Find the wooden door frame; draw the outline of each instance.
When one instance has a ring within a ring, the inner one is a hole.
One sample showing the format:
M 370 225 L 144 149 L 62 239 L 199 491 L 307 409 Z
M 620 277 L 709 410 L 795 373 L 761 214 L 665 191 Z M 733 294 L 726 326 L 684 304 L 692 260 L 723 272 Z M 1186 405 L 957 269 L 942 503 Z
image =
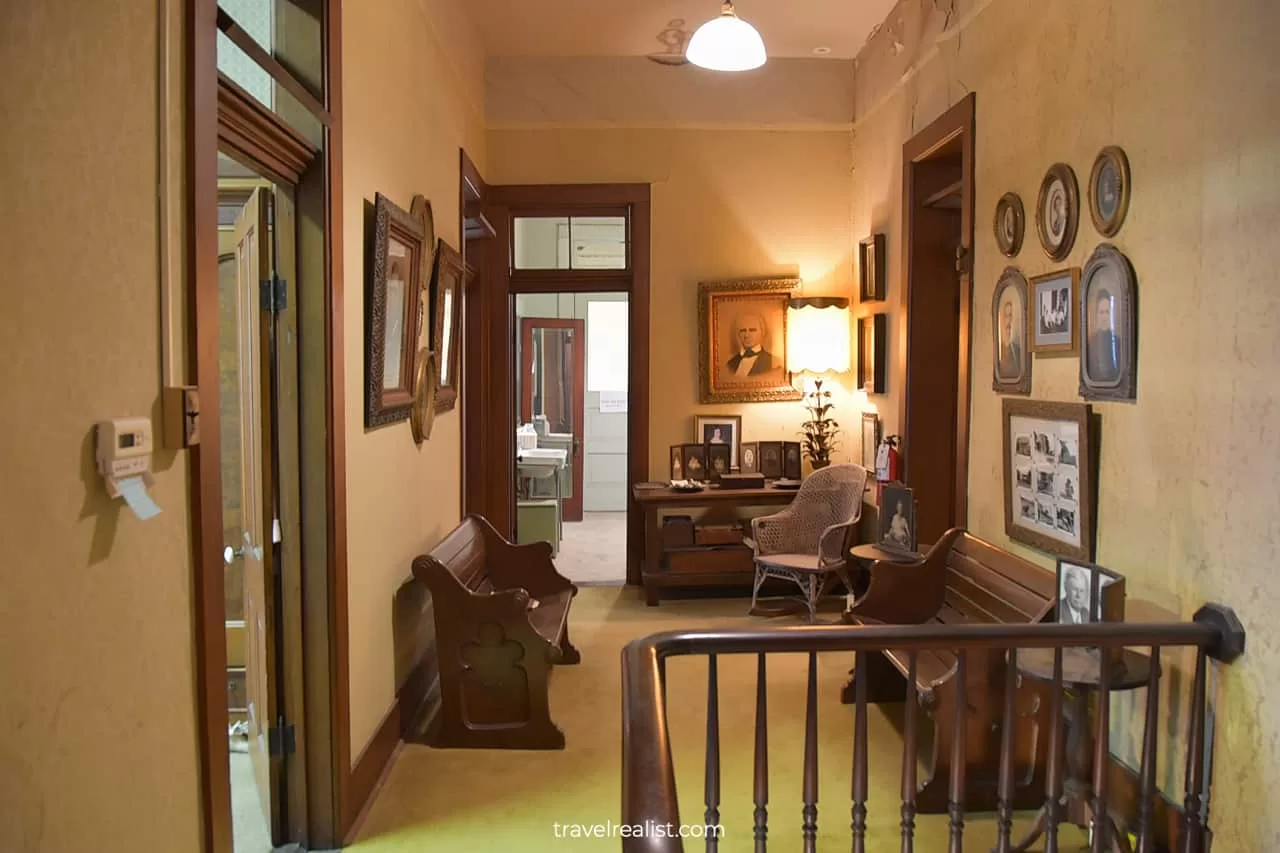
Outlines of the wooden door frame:
M 569 458 L 572 467 L 572 489 L 573 499 L 576 503 L 576 512 L 562 511 L 562 517 L 566 520 L 580 521 L 583 513 L 583 459 L 585 451 L 585 329 L 586 319 L 569 318 L 519 317 L 522 359 L 519 368 L 521 376 L 528 376 L 525 359 L 532 353 L 532 332 L 535 327 L 571 329 L 578 333 L 578 345 L 573 349 L 574 372 L 572 392 L 576 417 L 573 422 L 575 430 L 581 432 L 581 440 L 570 443 Z M 528 381 L 521 383 L 520 420 L 525 423 L 532 423 L 532 386 Z M 569 506 L 571 501 L 565 500 L 565 506 Z
M 515 492 L 514 309 L 514 296 L 519 293 L 584 293 L 619 292 L 628 294 L 629 344 L 628 387 L 627 584 L 640 585 L 644 534 L 643 515 L 633 496 L 633 485 L 649 480 L 650 258 L 650 184 L 584 184 L 580 185 L 489 185 L 483 210 L 494 236 L 484 244 L 481 276 L 474 295 L 474 324 L 465 354 L 469 384 L 478 411 L 474 419 L 464 421 L 464 430 L 477 430 L 471 445 L 482 463 L 472 467 L 469 452 L 466 467 L 468 510 L 484 514 L 503 535 L 515 537 Z M 513 216 L 604 215 L 621 211 L 629 218 L 629 270 L 561 270 L 512 272 L 510 268 L 510 224 Z
M 915 424 L 909 419 L 913 391 L 911 317 L 913 297 L 923 295 L 923 286 L 913 280 L 913 253 L 914 213 L 918 203 L 916 181 L 918 168 L 946 146 L 959 146 L 961 174 L 961 250 L 959 277 L 959 335 L 955 438 L 954 502 L 951 511 L 952 526 L 967 526 L 969 438 L 972 392 L 971 360 L 972 352 L 972 284 L 974 241 L 974 197 L 975 93 L 970 93 L 905 143 L 903 147 L 902 204 L 903 228 L 902 254 L 903 300 L 900 320 L 899 375 L 904 376 L 899 415 L 903 460 L 903 479 L 919 493 L 928 490 L 930 484 L 913 481 L 911 467 L 911 439 L 914 428 L 928 429 L 928 424 Z
M 217 155 L 221 141 L 252 157 L 262 175 L 294 184 L 298 234 L 298 282 L 290 283 L 291 301 L 307 287 L 321 298 L 298 300 L 299 323 L 325 332 L 299 359 L 306 367 L 305 382 L 324 392 L 308 396 L 305 420 L 322 425 L 318 432 L 299 436 L 303 494 L 315 497 L 303 511 L 299 544 L 305 551 L 296 612 L 284 615 L 299 636 L 284 638 L 286 692 L 302 710 L 293 721 L 300 731 L 287 782 L 290 839 L 311 848 L 338 847 L 369 792 L 359 790 L 351 763 L 348 663 L 343 305 L 341 0 L 317 0 L 299 5 L 320 16 L 321 52 L 293 58 L 283 46 L 272 55 L 242 38 L 237 42 L 279 81 L 281 72 L 291 78 L 284 86 L 324 124 L 323 145 L 310 153 L 286 123 L 243 98 L 217 71 L 216 35 L 227 20 L 213 0 L 195 0 L 185 8 L 187 239 L 187 306 L 188 374 L 194 376 L 201 403 L 200 439 L 188 455 L 194 593 L 196 712 L 198 726 L 202 828 L 200 849 L 206 853 L 229 853 L 233 850 L 227 731 L 225 630 L 223 581 L 218 363 Z

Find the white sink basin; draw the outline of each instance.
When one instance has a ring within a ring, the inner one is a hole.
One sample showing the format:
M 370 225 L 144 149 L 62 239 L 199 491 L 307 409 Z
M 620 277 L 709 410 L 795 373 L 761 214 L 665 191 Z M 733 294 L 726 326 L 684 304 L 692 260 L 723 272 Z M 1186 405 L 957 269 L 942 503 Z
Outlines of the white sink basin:
M 563 449 L 549 448 L 535 448 L 517 451 L 517 460 L 523 466 L 565 467 L 567 461 L 567 451 Z

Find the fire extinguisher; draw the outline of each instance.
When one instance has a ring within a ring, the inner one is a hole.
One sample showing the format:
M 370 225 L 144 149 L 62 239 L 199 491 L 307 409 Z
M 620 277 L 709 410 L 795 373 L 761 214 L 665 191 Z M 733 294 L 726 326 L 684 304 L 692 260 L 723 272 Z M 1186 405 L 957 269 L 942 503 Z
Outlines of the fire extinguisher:
M 901 457 L 898 447 L 899 437 L 894 435 L 883 438 L 877 450 L 876 465 L 877 493 L 877 505 L 879 502 L 881 490 L 885 482 L 895 482 L 900 479 L 901 465 Z

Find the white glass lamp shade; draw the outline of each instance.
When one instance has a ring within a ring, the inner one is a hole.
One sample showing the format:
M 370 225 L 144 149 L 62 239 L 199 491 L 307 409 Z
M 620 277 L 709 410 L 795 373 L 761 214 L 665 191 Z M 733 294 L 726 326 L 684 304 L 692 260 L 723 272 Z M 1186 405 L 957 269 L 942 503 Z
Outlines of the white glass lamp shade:
M 792 301 L 788 311 L 787 360 L 788 370 L 793 373 L 843 373 L 850 371 L 851 351 L 850 318 L 846 300 L 812 300 L 798 299 Z
M 720 16 L 704 24 L 695 31 L 686 48 L 686 57 L 692 64 L 715 71 L 743 71 L 757 68 L 765 64 L 767 56 L 762 38 L 753 26 L 737 17 L 731 2 L 725 2 Z

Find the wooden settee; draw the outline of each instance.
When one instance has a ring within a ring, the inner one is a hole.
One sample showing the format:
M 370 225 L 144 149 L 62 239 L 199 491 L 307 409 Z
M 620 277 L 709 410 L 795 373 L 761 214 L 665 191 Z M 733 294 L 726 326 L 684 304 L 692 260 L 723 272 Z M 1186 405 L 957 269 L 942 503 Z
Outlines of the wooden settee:
M 846 614 L 846 621 L 856 624 L 1027 624 L 1053 620 L 1056 586 L 1054 573 L 1005 551 L 961 529 L 951 529 L 920 560 L 909 563 L 878 561 L 871 564 L 869 585 Z M 966 810 L 989 811 L 996 807 L 1006 678 L 1006 652 L 997 648 L 968 653 L 965 696 L 969 711 L 963 733 L 955 728 L 957 657 L 950 650 L 924 651 L 917 654 L 916 684 L 919 704 L 930 723 L 931 735 L 921 740 L 921 759 L 927 776 L 917 795 L 917 808 L 923 813 L 946 813 L 953 744 L 957 734 L 965 737 Z M 1047 735 L 1048 698 L 1032 681 L 1020 679 L 1015 704 L 1018 716 L 1015 732 L 1015 808 L 1036 808 L 1043 804 Z M 868 656 L 868 701 L 904 702 L 909 658 L 904 650 Z M 842 702 L 853 703 L 853 677 L 843 690 Z
M 441 695 L 440 716 L 427 738 L 432 746 L 462 748 L 563 749 L 565 745 L 564 733 L 551 720 L 548 701 L 548 677 L 553 664 L 577 664 L 581 657 L 568 638 L 568 612 L 578 588 L 554 569 L 549 543 L 511 544 L 481 516 L 469 515 L 430 552 L 412 562 L 412 574 L 430 590 L 433 604 Z

